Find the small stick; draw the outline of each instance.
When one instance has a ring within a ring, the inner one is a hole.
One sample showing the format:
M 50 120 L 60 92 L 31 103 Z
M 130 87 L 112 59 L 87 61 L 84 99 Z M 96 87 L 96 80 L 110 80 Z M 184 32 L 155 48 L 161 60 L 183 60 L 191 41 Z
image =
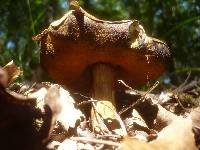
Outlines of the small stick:
M 182 109 L 186 111 L 187 112 L 191 111 L 190 110 L 190 109 L 185 108 L 178 98 L 175 98 L 178 103 Z
M 75 93 L 72 94 L 78 95 L 84 98 L 88 99 L 92 99 L 92 98 L 87 96 L 80 93 L 75 92 Z
M 94 139 L 83 137 L 71 137 L 70 139 L 75 141 L 79 141 L 85 143 L 90 142 L 88 143 L 102 144 L 113 146 L 118 147 L 120 146 L 120 143 L 111 141 L 104 140 Z
M 123 114 L 125 112 L 131 108 L 132 108 L 142 100 L 146 97 L 146 95 L 153 91 L 157 86 L 158 86 L 159 82 L 158 80 L 145 94 L 144 92 L 144 95 L 135 102 L 133 103 L 129 106 L 123 109 L 119 112 L 119 115 Z
M 120 83 L 130 90 L 134 92 L 135 92 L 135 93 L 140 95 L 140 93 L 139 92 L 128 85 L 122 80 L 118 80 L 119 84 Z
M 130 90 L 135 90 L 133 88 L 128 85 L 122 80 L 118 80 L 118 82 L 122 84 Z
M 26 96 L 30 93 L 32 88 L 38 83 L 34 82 L 25 92 L 24 90 L 24 95 L 26 95 Z
M 91 99 L 91 100 L 84 101 L 77 104 L 78 107 L 82 105 L 94 102 L 97 102 L 97 100 L 95 100 Z
M 113 134 L 107 134 L 103 135 L 97 135 L 97 138 L 109 138 L 112 137 L 110 138 L 122 139 L 123 137 L 119 135 Z
M 188 74 L 188 75 L 184 82 L 177 88 L 172 92 L 175 93 L 180 92 L 183 87 L 187 84 L 189 79 L 190 79 L 191 74 L 191 70 Z

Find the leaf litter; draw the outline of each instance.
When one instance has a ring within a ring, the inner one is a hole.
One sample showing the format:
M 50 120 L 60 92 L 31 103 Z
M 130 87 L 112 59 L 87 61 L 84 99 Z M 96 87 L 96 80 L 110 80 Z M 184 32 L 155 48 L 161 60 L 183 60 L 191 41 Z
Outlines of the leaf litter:
M 91 126 L 90 110 L 95 100 L 89 97 L 84 97 L 80 94 L 75 96 L 60 85 L 51 83 L 38 83 L 28 86 L 24 92 L 19 92 L 23 86 L 18 86 L 13 90 L 14 80 L 21 75 L 20 69 L 12 62 L 5 66 L 0 68 L 0 83 L 1 87 L 0 91 L 1 109 L 1 132 L 4 138 L 0 139 L 2 147 L 9 148 L 13 146 L 5 143 L 12 142 L 5 137 L 15 137 L 16 145 L 21 148 L 38 149 L 55 149 L 62 150 L 87 149 L 89 150 L 100 149 L 137 150 L 142 149 L 154 150 L 155 149 L 188 150 L 199 149 L 200 141 L 200 110 L 198 106 L 190 101 L 183 101 L 189 96 L 188 91 L 192 91 L 196 90 L 196 84 L 200 84 L 197 79 L 193 87 L 191 83 L 186 84 L 179 88 L 179 92 L 176 93 L 163 91 L 159 94 L 151 93 L 158 83 L 153 86 L 146 92 L 135 90 L 121 81 L 127 90 L 122 93 L 129 98 L 129 104 L 118 104 L 124 106 L 124 108 L 119 109 L 117 115 L 119 118 L 121 126 L 127 135 L 121 135 L 108 128 L 108 132 L 99 134 L 94 131 Z M 27 125 L 27 132 L 23 132 L 23 125 Z M 17 126 L 18 133 L 16 134 L 13 126 Z M 196 102 L 199 102 L 199 94 L 195 98 Z M 31 136 L 32 141 L 23 140 Z M 123 102 L 123 96 L 119 96 Z M 101 124 L 104 124 L 104 120 L 102 120 Z M 24 141 L 28 144 L 23 145 Z M 181 89 L 185 90 L 182 93 Z

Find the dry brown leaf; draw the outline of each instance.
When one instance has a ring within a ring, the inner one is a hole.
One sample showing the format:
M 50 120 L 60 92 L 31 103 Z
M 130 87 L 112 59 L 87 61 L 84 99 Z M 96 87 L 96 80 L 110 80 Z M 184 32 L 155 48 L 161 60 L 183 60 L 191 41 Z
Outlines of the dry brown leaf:
M 49 106 L 51 110 L 53 115 L 52 117 L 50 133 L 53 129 L 57 121 L 61 123 L 61 124 L 67 132 L 69 128 L 69 127 L 73 128 L 76 126 L 76 122 L 84 117 L 80 110 L 76 109 L 74 106 L 75 101 L 74 100 L 70 95 L 69 92 L 64 89 L 59 85 L 55 84 L 51 84 L 49 88 L 48 87 L 44 87 L 34 93 L 29 94 L 29 97 L 32 97 L 37 98 L 37 105 L 42 111 L 45 104 Z
M 148 130 L 149 130 L 149 129 L 145 122 L 138 112 L 136 111 L 138 110 L 133 109 L 132 116 L 132 123 L 133 127 L 136 131 L 134 132 L 136 133 L 135 138 L 142 140 L 147 141 L 146 136 L 144 136 L 148 134 L 144 134 L 142 134 L 146 132 L 144 131 L 145 129 Z
M 148 127 L 143 119 L 137 111 L 138 110 L 133 109 L 132 114 L 133 119 L 134 123 L 135 123 L 143 127 L 148 128 Z
M 8 86 L 8 75 L 6 71 L 1 68 L 0 69 L 0 85 L 5 88 Z
M 190 113 L 192 121 L 193 127 L 193 131 L 195 135 L 196 145 L 198 145 L 198 148 L 200 148 L 200 107 L 195 108 L 191 113 Z
M 194 128 L 195 127 L 200 129 L 200 107 L 198 107 L 191 112 L 191 117 Z
M 36 98 L 37 103 L 37 107 L 41 109 L 43 111 L 44 102 L 44 98 L 47 93 L 47 91 L 48 89 L 44 87 L 41 88 L 35 92 L 31 93 L 28 93 L 28 97 L 31 98 Z
M 77 121 L 77 120 L 81 120 L 82 117 L 84 117 L 80 110 L 76 109 L 74 106 L 75 101 L 74 100 L 70 95 L 68 91 L 65 90 L 61 87 L 59 87 L 58 92 L 59 92 L 57 96 L 59 96 L 59 98 L 56 103 L 56 101 L 51 101 L 51 100 L 47 98 L 48 94 L 48 92 L 46 96 L 45 97 L 45 104 L 48 104 L 52 110 L 58 113 L 57 120 L 58 121 L 64 126 L 67 131 L 69 127 L 70 127 L 74 128 Z M 56 87 L 51 87 L 52 89 L 49 89 L 49 94 L 52 95 L 53 91 L 54 90 L 51 90 L 55 88 Z M 57 108 L 54 107 L 57 106 Z
M 192 123 L 190 119 L 185 119 L 180 117 L 176 119 L 171 123 L 171 124 L 163 129 L 159 134 L 157 139 L 149 143 L 133 139 L 127 137 L 122 143 L 119 149 L 120 150 L 195 150 L 197 149 L 195 143 L 194 135 L 192 131 Z
M 124 124 L 122 120 L 119 115 L 118 115 L 114 106 L 111 102 L 107 101 L 98 101 L 94 104 L 93 102 L 93 109 L 91 113 L 91 119 L 93 128 L 96 133 L 101 134 L 106 133 L 111 134 L 112 132 L 118 135 L 125 136 L 127 135 L 127 132 Z
M 3 70 L 7 72 L 8 76 L 8 84 L 12 83 L 12 82 L 18 78 L 23 72 L 21 71 L 19 67 L 17 67 L 13 61 L 14 60 L 11 61 L 6 65 L 3 67 Z

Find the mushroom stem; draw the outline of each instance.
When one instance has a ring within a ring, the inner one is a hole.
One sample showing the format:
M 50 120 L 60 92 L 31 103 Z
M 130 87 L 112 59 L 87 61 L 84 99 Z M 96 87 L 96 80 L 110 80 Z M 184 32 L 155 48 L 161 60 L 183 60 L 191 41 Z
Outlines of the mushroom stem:
M 115 105 L 114 94 L 113 85 L 114 87 L 114 82 L 115 78 L 114 71 L 111 65 L 100 63 L 98 64 L 96 64 L 93 69 L 93 91 L 92 96 L 96 99 L 103 101 L 104 100 L 109 101 Z
M 95 131 L 99 132 L 105 129 L 102 129 L 102 125 L 100 125 L 103 119 L 105 125 L 112 130 L 112 129 L 117 128 L 119 128 L 114 125 L 113 127 L 113 121 L 111 121 L 116 119 L 115 112 L 116 112 L 115 105 L 114 88 L 115 74 L 112 66 L 108 64 L 98 63 L 100 64 L 96 64 L 93 69 L 93 89 L 92 93 L 93 98 L 98 100 L 98 101 L 95 105 L 95 109 L 92 109 L 92 110 L 91 114 L 93 127 Z

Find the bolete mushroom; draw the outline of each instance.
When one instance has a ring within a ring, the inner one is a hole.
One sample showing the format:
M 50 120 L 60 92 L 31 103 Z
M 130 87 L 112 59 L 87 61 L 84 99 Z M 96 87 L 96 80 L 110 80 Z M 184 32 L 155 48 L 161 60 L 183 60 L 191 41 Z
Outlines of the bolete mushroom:
M 107 21 L 98 19 L 88 13 L 80 7 L 76 5 L 73 10 L 71 10 L 60 19 L 51 23 L 49 27 L 40 34 L 34 37 L 34 40 L 38 40 L 41 41 L 41 48 L 40 59 L 42 67 L 47 71 L 50 76 L 58 82 L 65 85 L 69 90 L 87 93 L 91 93 L 91 96 L 95 99 L 102 100 L 97 104 L 96 109 L 99 109 L 103 118 L 113 118 L 108 109 L 115 109 L 114 93 L 117 86 L 115 84 L 118 79 L 121 79 L 131 86 L 133 86 L 147 82 L 149 80 L 154 79 L 162 73 L 164 72 L 168 58 L 170 57 L 170 53 L 166 44 L 159 40 L 146 36 L 144 29 L 137 20 Z

